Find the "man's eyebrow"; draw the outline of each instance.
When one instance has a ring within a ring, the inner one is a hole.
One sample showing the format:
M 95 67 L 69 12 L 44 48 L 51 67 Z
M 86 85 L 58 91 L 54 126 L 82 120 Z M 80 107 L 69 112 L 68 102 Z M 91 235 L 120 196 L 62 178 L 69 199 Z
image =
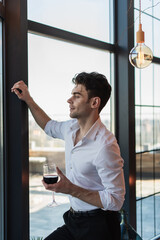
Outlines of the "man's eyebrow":
M 79 92 L 73 92 L 70 94 L 74 95 L 78 94 L 79 95 L 83 95 Z

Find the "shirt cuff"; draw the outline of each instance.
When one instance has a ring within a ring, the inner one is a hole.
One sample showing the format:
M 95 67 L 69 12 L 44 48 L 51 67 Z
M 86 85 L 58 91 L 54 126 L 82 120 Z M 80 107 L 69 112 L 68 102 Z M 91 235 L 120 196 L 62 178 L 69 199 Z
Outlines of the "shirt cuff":
M 122 197 L 118 195 L 119 196 L 113 196 L 115 195 L 109 192 L 107 191 L 109 190 L 104 189 L 106 190 L 100 191 L 99 192 L 100 197 L 103 207 L 104 210 L 117 211 L 119 211 L 120 210 L 122 206 L 124 201 L 124 197 L 122 195 Z
M 49 120 L 45 126 L 44 131 L 45 133 L 49 135 L 50 131 L 50 125 L 53 120 Z

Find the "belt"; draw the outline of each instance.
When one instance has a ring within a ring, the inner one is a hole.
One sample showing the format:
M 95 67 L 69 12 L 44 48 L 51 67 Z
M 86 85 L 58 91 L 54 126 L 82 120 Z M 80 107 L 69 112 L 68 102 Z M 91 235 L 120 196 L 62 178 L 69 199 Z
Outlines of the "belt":
M 88 211 L 75 211 L 71 206 L 70 211 L 74 216 L 84 216 L 85 217 L 90 216 L 94 216 L 100 213 L 106 212 L 108 212 L 101 209 L 96 209 Z

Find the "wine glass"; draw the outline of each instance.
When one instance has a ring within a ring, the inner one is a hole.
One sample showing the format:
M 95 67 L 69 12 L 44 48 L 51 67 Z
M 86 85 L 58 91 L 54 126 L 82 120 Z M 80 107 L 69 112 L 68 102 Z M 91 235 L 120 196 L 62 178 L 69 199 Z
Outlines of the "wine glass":
M 43 179 L 45 183 L 49 184 L 53 184 L 57 182 L 58 180 L 58 175 L 56 170 L 56 166 L 53 162 L 52 164 L 44 164 L 43 167 Z M 53 207 L 58 205 L 55 200 L 54 192 L 52 190 L 52 202 L 48 204 L 48 207 Z

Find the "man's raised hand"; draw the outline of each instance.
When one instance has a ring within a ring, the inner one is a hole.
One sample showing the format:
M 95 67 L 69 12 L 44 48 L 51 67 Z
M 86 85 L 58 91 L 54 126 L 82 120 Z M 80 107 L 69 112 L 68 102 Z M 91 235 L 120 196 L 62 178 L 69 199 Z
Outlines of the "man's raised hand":
M 20 100 L 22 100 L 26 102 L 27 104 L 27 100 L 28 102 L 30 98 L 31 100 L 31 97 L 29 93 L 27 85 L 22 81 L 19 81 L 15 83 L 11 89 L 11 92 L 14 92 Z

